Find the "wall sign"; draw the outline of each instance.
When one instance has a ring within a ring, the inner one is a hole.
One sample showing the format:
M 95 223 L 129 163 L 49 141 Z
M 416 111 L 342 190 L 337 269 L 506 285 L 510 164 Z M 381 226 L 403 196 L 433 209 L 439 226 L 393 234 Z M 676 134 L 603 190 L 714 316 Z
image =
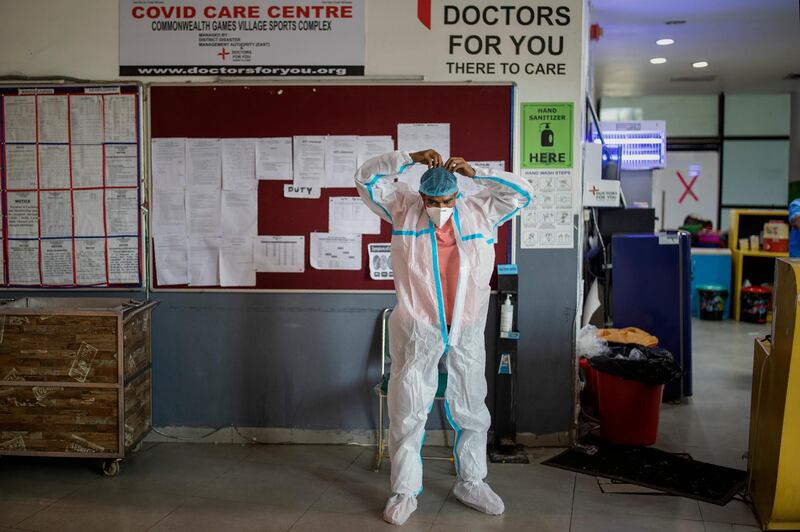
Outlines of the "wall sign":
M 294 0 L 288 3 L 269 0 L 242 2 L 210 2 L 203 0 L 119 0 L 120 48 L 120 76 L 291 76 L 338 77 L 364 74 L 365 40 L 364 0 L 340 0 L 334 3 L 314 0 Z
M 574 244 L 574 200 L 573 187 L 574 183 L 573 166 L 573 102 L 545 103 L 521 103 L 522 121 L 521 156 L 520 165 L 522 174 L 532 185 L 534 193 L 531 203 L 522 214 L 520 247 L 524 249 L 547 248 L 572 248 Z
M 523 103 L 522 108 L 522 153 L 521 168 L 572 168 L 573 124 L 573 103 Z
M 417 0 L 417 20 L 428 32 L 437 33 L 437 42 L 441 54 L 434 53 L 431 66 L 441 74 L 479 79 L 499 76 L 506 79 L 518 77 L 555 78 L 567 76 L 571 65 L 564 56 L 569 53 L 570 44 L 567 37 L 579 23 L 572 9 L 566 5 L 532 5 L 520 2 L 499 3 L 489 0 L 474 0 L 467 2 L 432 0 Z

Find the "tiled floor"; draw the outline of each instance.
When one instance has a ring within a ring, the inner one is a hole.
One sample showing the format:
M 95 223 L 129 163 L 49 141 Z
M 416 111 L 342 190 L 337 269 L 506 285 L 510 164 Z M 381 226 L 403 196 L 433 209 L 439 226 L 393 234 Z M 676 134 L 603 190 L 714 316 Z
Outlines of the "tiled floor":
M 14 530 L 104 532 L 123 530 L 184 531 L 368 531 L 394 528 L 381 521 L 381 511 L 388 494 L 388 463 L 379 474 L 371 471 L 372 449 L 352 446 L 245 446 L 178 444 L 149 444 L 122 464 L 123 474 L 113 479 L 100 477 L 86 462 L 1 457 L 0 461 L 0 532 Z M 503 517 L 487 517 L 459 504 L 450 492 L 454 481 L 449 461 L 425 461 L 425 490 L 419 500 L 419 509 L 402 529 L 410 531 L 637 531 L 734 532 L 758 530 L 750 508 L 737 500 L 722 508 L 688 499 L 659 495 L 603 494 L 594 478 L 537 465 L 540 460 L 559 451 L 532 449 L 532 465 L 490 465 L 489 481 L 505 501 L 507 510 Z M 729 466 L 745 468 L 741 455 L 746 451 L 753 338 L 768 328 L 732 322 L 694 322 L 694 397 L 685 405 L 664 405 L 657 447 L 691 453 L 695 458 Z M 449 452 L 444 449 L 429 449 L 425 454 Z

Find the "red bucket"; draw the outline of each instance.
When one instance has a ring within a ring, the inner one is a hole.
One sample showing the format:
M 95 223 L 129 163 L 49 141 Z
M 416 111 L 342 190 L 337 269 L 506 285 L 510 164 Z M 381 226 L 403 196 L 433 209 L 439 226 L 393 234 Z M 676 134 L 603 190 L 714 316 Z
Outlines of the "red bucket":
M 595 417 L 599 418 L 598 391 L 598 377 L 599 372 L 593 369 L 586 358 L 581 357 L 579 363 L 584 372 L 585 378 L 585 386 L 583 392 L 583 402 L 587 413 Z
M 597 376 L 599 407 L 601 414 L 601 432 L 603 438 L 615 444 L 628 445 L 653 445 L 657 439 L 659 418 L 664 385 L 651 385 L 618 377 L 601 371 L 594 371 Z
M 760 286 L 742 287 L 741 294 L 741 320 L 754 323 L 766 323 L 771 304 L 771 288 Z

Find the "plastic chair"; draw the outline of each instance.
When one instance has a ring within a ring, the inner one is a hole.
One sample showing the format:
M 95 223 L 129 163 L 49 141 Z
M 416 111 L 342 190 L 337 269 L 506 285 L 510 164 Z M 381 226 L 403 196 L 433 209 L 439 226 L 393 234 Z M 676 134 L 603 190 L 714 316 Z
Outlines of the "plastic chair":
M 386 442 L 384 424 L 384 406 L 386 402 L 390 375 L 390 368 L 388 372 L 386 367 L 391 365 L 391 359 L 389 345 L 389 318 L 392 312 L 393 308 L 387 308 L 382 311 L 381 320 L 381 382 L 375 386 L 375 392 L 379 399 L 379 420 L 377 434 L 378 443 L 375 458 L 375 471 L 379 472 L 384 457 L 389 455 L 386 451 Z M 445 398 L 445 392 L 447 384 L 447 373 L 439 372 L 437 389 L 434 400 L 443 402 Z M 432 460 L 446 460 L 454 463 L 453 457 L 426 457 L 421 458 Z M 446 419 L 443 411 L 441 419 Z

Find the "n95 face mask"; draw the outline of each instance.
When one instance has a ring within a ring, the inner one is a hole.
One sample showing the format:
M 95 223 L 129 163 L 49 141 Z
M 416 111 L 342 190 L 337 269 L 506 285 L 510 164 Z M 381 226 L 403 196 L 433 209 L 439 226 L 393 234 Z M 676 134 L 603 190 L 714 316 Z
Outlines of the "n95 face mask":
M 441 227 L 449 220 L 453 213 L 454 208 L 449 208 L 445 207 L 441 208 L 437 207 L 426 207 L 426 211 L 429 217 L 437 227 Z

